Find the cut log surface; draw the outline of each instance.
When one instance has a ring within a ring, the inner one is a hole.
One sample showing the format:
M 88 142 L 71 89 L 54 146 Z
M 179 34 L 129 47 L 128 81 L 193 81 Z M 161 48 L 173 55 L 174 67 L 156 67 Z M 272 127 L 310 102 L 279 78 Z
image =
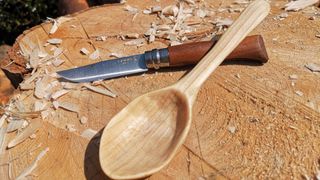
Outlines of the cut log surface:
M 170 164 L 158 173 L 153 175 L 148 179 L 211 179 L 215 178 L 228 179 L 237 179 L 243 177 L 262 179 L 268 177 L 285 179 L 307 177 L 313 178 L 319 175 L 320 163 L 320 73 L 310 71 L 303 66 L 309 63 L 320 64 L 320 40 L 315 36 L 320 27 L 320 20 L 309 20 L 309 12 L 290 12 L 288 17 L 281 21 L 274 18 L 283 11 L 282 7 L 288 1 L 271 1 L 272 11 L 268 18 L 251 34 L 260 34 L 264 37 L 270 60 L 265 65 L 230 63 L 222 65 L 209 78 L 201 89 L 193 109 L 192 126 L 186 141 L 181 149 Z M 36 167 L 29 176 L 35 179 L 107 179 L 100 167 L 98 155 L 99 135 L 90 140 L 81 136 L 82 132 L 89 128 L 101 132 L 110 119 L 133 99 L 143 94 L 172 84 L 181 78 L 191 67 L 149 71 L 144 75 L 135 75 L 101 82 L 97 87 L 102 88 L 104 84 L 118 96 L 114 98 L 87 89 L 88 85 L 65 92 L 59 98 L 46 100 L 39 91 L 36 95 L 34 90 L 21 90 L 14 96 L 23 104 L 26 111 L 33 111 L 36 101 L 49 102 L 45 109 L 49 110 L 43 124 L 34 136 L 9 149 L 3 150 L 0 156 L 0 172 L 2 179 L 17 178 L 24 170 L 32 164 L 41 151 L 49 146 L 49 151 L 38 161 Z M 29 52 L 39 44 L 44 45 L 48 39 L 58 38 L 62 40 L 61 44 L 55 45 L 50 44 L 44 47 L 45 51 L 52 55 L 55 48 L 62 48 L 62 54 L 58 57 L 65 62 L 57 67 L 46 64 L 37 67 L 43 75 L 38 77 L 31 83 L 40 84 L 40 79 L 45 76 L 50 83 L 56 79 L 50 75 L 56 71 L 88 64 L 111 58 L 110 54 L 132 55 L 156 48 L 166 47 L 171 43 L 165 38 L 158 38 L 152 43 L 145 42 L 142 46 L 128 46 L 124 43 L 131 40 L 122 38 L 129 34 L 138 34 L 141 39 L 150 28 L 152 22 L 161 22 L 156 14 L 144 14 L 141 10 L 158 5 L 164 7 L 178 3 L 172 0 L 150 1 L 129 0 L 124 4 L 95 7 L 69 16 L 60 23 L 56 32 L 51 34 L 52 22 L 44 23 L 24 32 L 17 40 L 11 53 L 2 67 L 14 74 L 25 74 L 25 82 L 32 76 L 27 68 L 30 64 L 21 54 Z M 235 19 L 240 13 L 227 11 L 227 7 L 235 1 L 206 1 L 207 5 L 199 6 L 212 9 L 214 13 L 204 18 L 193 31 L 185 35 L 189 42 L 207 39 L 215 29 L 213 25 L 216 17 L 227 17 Z M 139 9 L 138 15 L 124 10 L 127 5 Z M 6 134 L 5 146 L 15 137 L 16 132 Z M 96 50 L 100 50 L 98 58 L 93 60 L 88 57 Z M 79 51 L 84 47 L 90 54 L 86 55 Z M 59 82 L 52 86 L 53 91 L 62 84 Z M 75 105 L 70 110 L 64 102 Z M 185 9 L 190 5 L 184 4 Z

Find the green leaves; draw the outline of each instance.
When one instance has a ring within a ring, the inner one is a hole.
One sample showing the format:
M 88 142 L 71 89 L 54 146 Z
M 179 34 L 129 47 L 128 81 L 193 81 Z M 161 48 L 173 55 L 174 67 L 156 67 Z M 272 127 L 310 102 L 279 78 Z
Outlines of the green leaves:
M 11 44 L 15 41 L 15 38 L 25 30 L 38 24 L 39 24 L 48 17 L 58 17 L 57 1 L 53 0 L 0 0 L 0 44 L 4 43 Z

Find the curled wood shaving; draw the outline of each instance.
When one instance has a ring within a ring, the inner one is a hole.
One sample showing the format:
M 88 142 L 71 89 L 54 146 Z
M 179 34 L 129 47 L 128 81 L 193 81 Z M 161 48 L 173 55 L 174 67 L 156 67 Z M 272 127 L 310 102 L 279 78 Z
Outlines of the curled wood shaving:
M 17 180 L 23 180 L 27 178 L 37 166 L 38 165 L 38 161 L 40 161 L 49 150 L 48 146 L 47 149 L 46 147 L 43 151 L 42 150 L 39 154 L 29 167 L 25 168 L 18 176 L 16 179 Z
M 64 95 L 68 93 L 69 92 L 71 91 L 69 90 L 63 89 L 61 90 L 60 90 L 52 94 L 51 97 L 54 101 L 55 100 Z
M 84 87 L 86 87 L 88 89 L 97 93 L 101 93 L 100 94 L 109 96 L 114 98 L 115 97 L 117 96 L 110 91 L 106 89 L 102 89 L 88 84 L 85 84 Z
M 151 9 L 145 9 L 144 11 L 143 9 L 143 14 L 151 14 L 152 13 Z
M 12 140 L 9 143 L 7 147 L 10 148 L 14 147 L 19 144 L 25 140 L 31 135 L 35 133 L 42 125 L 42 121 L 39 119 L 35 119 L 19 134 Z
M 89 128 L 89 129 L 84 130 L 81 134 L 81 136 L 89 140 L 90 140 L 99 132 L 95 130 Z
M 49 34 L 52 34 L 56 32 L 58 28 L 58 22 L 54 19 L 52 19 L 52 22 L 53 24 L 49 32 Z
M 123 57 L 123 55 L 118 53 L 112 53 L 108 56 L 112 57 L 119 58 Z
M 7 128 L 7 133 L 12 132 L 17 130 L 22 129 L 28 125 L 27 121 L 23 120 L 11 120 L 8 125 Z
M 80 109 L 78 105 L 73 103 L 67 102 L 62 102 L 54 101 L 53 104 L 55 107 L 55 109 L 61 108 L 66 110 L 69 111 L 79 113 Z
M 306 68 L 313 72 L 320 72 L 320 66 L 316 64 L 312 63 L 307 63 L 309 64 L 305 65 Z
M 58 20 L 51 18 L 46 18 L 53 23 L 53 24 L 49 32 L 49 34 L 53 34 L 57 31 L 59 26 L 63 23 L 72 19 L 73 18 L 65 17 L 61 17 L 57 19 Z
M 139 10 L 138 9 L 133 7 L 129 5 L 126 5 L 124 8 L 125 10 L 132 14 L 137 14 Z
M 298 75 L 294 74 L 293 74 L 289 76 L 289 79 L 292 80 L 297 80 L 298 79 Z
M 91 54 L 90 54 L 89 58 L 93 60 L 95 60 L 100 57 L 100 54 L 98 49 L 96 50 Z
M 303 9 L 307 7 L 315 4 L 319 2 L 319 0 L 298 0 L 296 1 L 292 1 L 286 4 L 285 7 L 285 11 L 297 11 Z
M 62 39 L 54 38 L 50 39 L 48 39 L 47 42 L 54 45 L 57 45 L 62 43 Z
M 82 54 L 87 55 L 90 53 L 86 48 L 81 48 L 80 51 Z

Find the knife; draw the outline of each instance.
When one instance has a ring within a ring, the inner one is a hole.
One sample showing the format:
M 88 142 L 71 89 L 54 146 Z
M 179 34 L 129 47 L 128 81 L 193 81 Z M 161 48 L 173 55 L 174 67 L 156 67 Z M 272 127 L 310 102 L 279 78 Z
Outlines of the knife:
M 197 42 L 184 44 L 161 49 L 154 49 L 150 51 L 146 51 L 145 53 L 111 60 L 108 60 L 84 66 L 56 72 L 60 77 L 73 82 L 89 82 L 98 80 L 107 79 L 128 75 L 145 72 L 149 69 L 158 69 L 164 67 L 172 67 L 196 64 L 211 48 L 218 41 L 216 40 L 209 41 Z M 253 35 L 245 38 L 239 45 L 225 60 L 238 60 L 236 59 L 254 61 L 264 63 L 268 61 L 268 56 L 265 47 L 263 39 L 261 35 Z

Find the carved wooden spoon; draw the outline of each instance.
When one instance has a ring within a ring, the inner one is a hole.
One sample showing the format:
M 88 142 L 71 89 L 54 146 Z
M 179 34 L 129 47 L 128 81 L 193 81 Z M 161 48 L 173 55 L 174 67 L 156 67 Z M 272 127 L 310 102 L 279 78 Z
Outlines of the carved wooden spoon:
M 143 95 L 134 100 L 123 109 L 115 116 L 112 119 L 105 128 L 102 135 L 100 145 L 99 156 L 102 169 L 109 177 L 116 179 L 134 179 L 148 176 L 158 171 L 169 163 L 178 149 L 184 142 L 191 124 L 192 110 L 192 106 L 196 98 L 198 92 L 201 86 L 210 75 L 247 35 L 251 31 L 267 16 L 270 8 L 268 3 L 263 0 L 256 0 L 247 7 L 246 9 L 228 30 L 224 34 L 218 42 L 200 62 L 195 68 L 178 82 L 172 86 Z

